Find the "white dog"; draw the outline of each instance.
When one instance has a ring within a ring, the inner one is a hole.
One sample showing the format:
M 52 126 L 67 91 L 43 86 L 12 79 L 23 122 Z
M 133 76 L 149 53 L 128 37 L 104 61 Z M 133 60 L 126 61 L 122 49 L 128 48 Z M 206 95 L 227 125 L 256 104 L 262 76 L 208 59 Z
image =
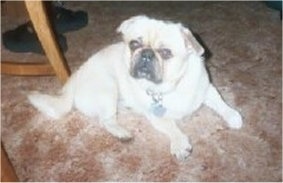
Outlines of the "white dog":
M 170 140 L 171 153 L 181 160 L 185 159 L 191 152 L 192 148 L 186 135 L 182 133 L 176 124 L 176 121 L 196 111 L 203 103 L 215 110 L 227 122 L 229 127 L 239 129 L 242 125 L 242 118 L 240 114 L 225 103 L 215 88 L 210 82 L 202 56 L 204 50 L 200 44 L 195 39 L 189 29 L 178 23 L 167 22 L 149 18 L 146 16 L 136 16 L 124 21 L 116 30 L 123 35 L 123 41 L 109 46 L 103 49 L 91 57 L 73 74 L 57 96 L 53 96 L 32 92 L 28 97 L 31 103 L 40 111 L 50 116 L 58 119 L 69 112 L 73 106 L 86 115 L 91 117 L 98 116 L 102 125 L 114 136 L 124 140 L 132 138 L 131 133 L 118 124 L 116 118 L 118 106 L 122 105 L 130 108 L 134 111 L 145 115 L 151 123 L 154 128 L 168 136 Z

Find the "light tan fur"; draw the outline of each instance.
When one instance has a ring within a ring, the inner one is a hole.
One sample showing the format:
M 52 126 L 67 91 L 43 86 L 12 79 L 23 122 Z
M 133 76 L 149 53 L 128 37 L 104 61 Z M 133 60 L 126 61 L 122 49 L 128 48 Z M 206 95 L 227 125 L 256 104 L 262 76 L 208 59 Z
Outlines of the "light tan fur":
M 35 92 L 28 96 L 31 103 L 42 112 L 57 119 L 68 113 L 73 106 L 86 115 L 92 117 L 98 116 L 102 125 L 114 136 L 124 140 L 132 139 L 131 133 L 118 124 L 116 118 L 118 106 L 125 106 L 130 108 L 134 111 L 142 114 L 148 118 L 154 128 L 163 133 L 168 137 L 171 143 L 170 150 L 172 155 L 176 156 L 178 159 L 183 160 L 191 153 L 192 148 L 187 137 L 177 126 L 176 121 L 191 114 L 200 107 L 203 103 L 215 110 L 221 116 L 225 119 L 230 127 L 239 129 L 242 125 L 242 118 L 240 114 L 225 103 L 215 88 L 210 82 L 202 57 L 203 49 L 193 36 L 189 29 L 179 24 L 152 19 L 145 16 L 136 16 L 124 21 L 116 30 L 123 35 L 123 41 L 109 46 L 103 49 L 89 58 L 71 77 L 58 96 L 51 96 Z M 155 83 L 150 80 L 142 78 L 135 78 L 130 75 L 134 59 L 136 52 L 132 52 L 129 48 L 129 42 L 135 39 L 142 39 L 142 49 L 152 49 L 156 57 L 158 64 L 155 64 L 156 70 L 162 79 L 162 83 Z M 168 48 L 172 53 L 172 58 L 164 60 L 157 52 L 157 49 Z M 154 95 L 148 94 L 148 90 L 163 97 L 154 104 Z M 162 107 L 153 106 L 158 103 Z M 162 114 L 159 110 L 164 110 Z

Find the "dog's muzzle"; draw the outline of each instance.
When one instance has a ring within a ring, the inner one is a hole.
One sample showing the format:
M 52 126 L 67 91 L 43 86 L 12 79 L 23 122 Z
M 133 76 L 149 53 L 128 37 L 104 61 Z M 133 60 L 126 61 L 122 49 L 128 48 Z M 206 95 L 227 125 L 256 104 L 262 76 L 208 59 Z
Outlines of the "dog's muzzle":
M 159 83 L 163 80 L 162 79 L 157 77 L 157 62 L 158 62 L 154 52 L 152 49 L 146 48 L 141 51 L 140 55 L 134 65 L 133 68 L 132 76 L 139 79 L 143 78 L 158 84 Z

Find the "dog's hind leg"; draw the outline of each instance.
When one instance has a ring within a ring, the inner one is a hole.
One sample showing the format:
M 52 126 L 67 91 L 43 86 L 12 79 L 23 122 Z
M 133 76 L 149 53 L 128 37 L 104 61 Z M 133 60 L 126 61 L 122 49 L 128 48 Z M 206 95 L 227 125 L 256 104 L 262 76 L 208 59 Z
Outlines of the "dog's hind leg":
M 123 141 L 127 141 L 131 139 L 132 137 L 131 133 L 129 132 L 120 125 L 118 124 L 117 119 L 117 95 L 112 91 L 112 92 L 107 98 L 105 97 L 103 101 L 100 103 L 98 103 L 99 114 L 98 112 L 98 114 L 100 122 L 109 133 Z
M 99 83 L 99 86 L 89 84 L 81 85 L 75 100 L 76 106 L 81 112 L 90 117 L 98 116 L 101 125 L 110 133 L 121 140 L 126 141 L 131 139 L 132 137 L 131 133 L 118 124 L 117 119 L 117 107 L 118 93 L 116 84 L 107 78 L 109 82 L 102 83 L 98 81 L 93 83 Z
M 132 139 L 132 134 L 121 126 L 121 125 L 118 124 L 116 118 L 116 114 L 113 115 L 113 116 L 107 119 L 100 119 L 100 120 L 102 124 L 108 132 L 112 134 L 113 136 L 118 138 L 122 141 L 128 141 Z
M 239 112 L 227 105 L 224 101 L 219 93 L 216 89 L 212 84 L 210 84 L 204 103 L 211 108 L 216 111 L 219 115 L 223 117 L 223 119 L 227 122 L 229 127 L 233 128 L 238 129 L 242 127 L 242 117 Z

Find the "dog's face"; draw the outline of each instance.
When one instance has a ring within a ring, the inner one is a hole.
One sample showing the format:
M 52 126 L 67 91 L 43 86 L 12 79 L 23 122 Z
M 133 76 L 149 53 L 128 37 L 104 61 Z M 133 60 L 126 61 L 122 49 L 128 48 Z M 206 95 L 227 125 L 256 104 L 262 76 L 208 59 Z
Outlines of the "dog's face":
M 145 80 L 157 85 L 162 83 L 173 82 L 179 78 L 186 62 L 188 56 L 194 52 L 199 55 L 203 54 L 203 49 L 195 39 L 189 30 L 180 24 L 151 19 L 145 16 L 136 16 L 122 22 L 117 31 L 123 33 L 123 38 L 128 46 L 126 53 L 129 61 L 128 66 L 129 72 L 132 77 L 138 80 Z

